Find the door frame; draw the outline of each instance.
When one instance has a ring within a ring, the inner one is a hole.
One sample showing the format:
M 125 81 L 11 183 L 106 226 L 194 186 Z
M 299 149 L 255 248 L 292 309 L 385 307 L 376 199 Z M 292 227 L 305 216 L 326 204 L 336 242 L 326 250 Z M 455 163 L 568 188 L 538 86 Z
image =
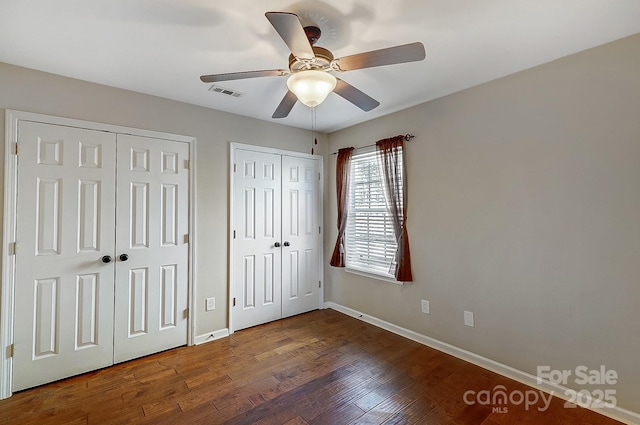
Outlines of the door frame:
M 197 139 L 194 137 L 93 122 L 7 109 L 5 113 L 4 176 L 4 186 L 2 256 L 2 270 L 0 294 L 0 400 L 12 396 L 11 390 L 13 374 L 12 365 L 12 352 L 14 320 L 15 254 L 17 214 L 17 188 L 18 156 L 16 152 L 19 121 L 27 121 L 123 134 L 189 143 L 189 230 L 188 277 L 188 304 L 189 312 L 187 330 L 187 345 L 194 345 L 195 312 L 194 304 L 195 272 L 195 257 L 194 253 L 196 229 L 195 216 L 196 201 L 195 194 L 195 163 Z
M 324 177 L 323 156 L 279 149 L 233 142 L 229 142 L 229 177 L 228 200 L 229 216 L 228 239 L 228 314 L 229 334 L 234 333 L 233 312 L 233 299 L 236 295 L 233 283 L 234 281 L 233 262 L 234 242 L 233 233 L 235 225 L 235 218 L 233 204 L 233 189 L 235 184 L 234 171 L 235 158 L 237 150 L 242 150 L 296 157 L 318 160 L 320 176 L 319 186 L 318 219 L 320 230 L 318 239 L 320 244 L 319 251 L 318 268 L 321 287 L 319 292 L 318 307 L 320 309 L 324 308 L 324 282 L 323 263 L 324 254 L 323 250 L 324 230 L 323 216 L 324 206 Z

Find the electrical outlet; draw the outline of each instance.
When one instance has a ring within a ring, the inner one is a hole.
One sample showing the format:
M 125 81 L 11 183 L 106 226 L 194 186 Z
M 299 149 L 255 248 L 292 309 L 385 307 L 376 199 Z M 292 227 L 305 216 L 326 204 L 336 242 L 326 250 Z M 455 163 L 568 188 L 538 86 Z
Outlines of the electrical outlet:
M 471 327 L 475 327 L 474 324 L 474 313 L 469 311 L 464 311 L 464 324 L 467 326 Z
M 421 300 L 421 309 L 422 313 L 426 314 L 430 314 L 430 302 L 427 300 Z
M 206 311 L 208 311 L 215 310 L 215 297 L 211 297 L 206 299 Z

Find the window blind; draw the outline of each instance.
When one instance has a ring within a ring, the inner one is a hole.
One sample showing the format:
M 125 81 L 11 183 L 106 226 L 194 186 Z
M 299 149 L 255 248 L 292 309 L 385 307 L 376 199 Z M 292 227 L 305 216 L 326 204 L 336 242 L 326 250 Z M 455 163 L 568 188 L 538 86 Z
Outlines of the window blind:
M 348 220 L 345 234 L 346 256 L 346 267 L 393 278 L 389 271 L 395 256 L 397 245 L 393 227 L 393 220 L 387 210 L 384 192 L 383 174 L 374 150 L 367 152 L 355 154 L 351 161 L 351 173 Z

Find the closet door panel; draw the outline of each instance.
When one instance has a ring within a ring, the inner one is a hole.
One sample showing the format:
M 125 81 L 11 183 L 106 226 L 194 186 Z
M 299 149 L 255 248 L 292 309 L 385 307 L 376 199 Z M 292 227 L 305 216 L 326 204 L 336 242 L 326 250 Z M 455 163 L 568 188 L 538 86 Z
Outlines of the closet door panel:
M 319 165 L 317 160 L 283 155 L 282 160 L 282 209 L 283 213 L 282 292 L 283 296 L 282 307 L 282 316 L 287 317 L 319 308 L 319 261 L 320 257 L 319 218 L 320 192 Z
M 112 262 L 103 262 L 114 256 L 116 136 L 110 133 L 49 124 L 21 121 L 19 125 L 18 187 L 14 335 L 13 382 L 12 390 L 16 391 L 110 365 L 113 361 L 114 267 Z
M 236 150 L 234 180 L 232 195 L 235 239 L 233 245 L 233 277 L 232 286 L 236 303 L 232 307 L 234 331 L 281 318 L 281 257 L 282 253 L 280 244 L 281 226 L 281 160 L 280 155 L 242 150 Z
M 186 165 L 189 157 L 189 145 L 185 143 L 137 136 L 119 134 L 117 140 L 118 157 L 117 178 L 117 195 L 118 199 L 115 303 L 114 360 L 119 362 L 187 344 L 188 300 L 188 257 L 189 171 Z

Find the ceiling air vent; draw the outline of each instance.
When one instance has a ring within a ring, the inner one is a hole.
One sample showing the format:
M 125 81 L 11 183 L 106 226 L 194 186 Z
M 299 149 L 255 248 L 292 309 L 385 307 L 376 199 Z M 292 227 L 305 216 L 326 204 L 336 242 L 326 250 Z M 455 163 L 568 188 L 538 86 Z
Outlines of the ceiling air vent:
M 212 92 L 214 92 L 227 95 L 235 98 L 239 98 L 244 96 L 244 93 L 237 92 L 226 88 L 215 85 L 212 85 L 208 90 Z

